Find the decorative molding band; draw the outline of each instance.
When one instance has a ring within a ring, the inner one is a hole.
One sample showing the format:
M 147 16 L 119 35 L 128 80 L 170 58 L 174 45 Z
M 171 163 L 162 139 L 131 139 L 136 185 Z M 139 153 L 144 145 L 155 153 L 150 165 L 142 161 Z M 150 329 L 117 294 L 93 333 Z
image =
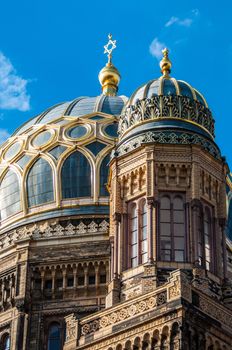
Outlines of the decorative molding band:
M 41 239 L 45 239 L 57 237 L 74 236 L 89 234 L 99 234 L 108 232 L 109 224 L 106 220 L 102 220 L 99 224 L 93 220 L 89 224 L 85 224 L 83 219 L 79 224 L 74 226 L 71 222 L 67 226 L 63 226 L 59 224 L 51 225 L 45 223 L 42 225 L 34 225 L 29 227 L 25 226 L 21 228 L 8 233 L 0 239 L 0 249 L 6 248 L 20 240 L 28 239 L 32 239 L 36 240 Z
M 185 120 L 193 122 L 197 124 L 205 129 L 214 137 L 214 120 L 212 116 L 211 111 L 198 101 L 195 101 L 185 96 L 168 95 L 170 96 L 153 96 L 150 98 L 146 98 L 137 101 L 135 105 L 131 105 L 126 108 L 121 115 L 119 121 L 119 137 L 122 137 L 125 132 L 131 127 L 144 121 L 155 119 L 170 118 L 176 118 L 181 120 Z
M 161 132 L 159 131 L 148 131 L 148 132 L 141 134 L 138 136 L 119 146 L 112 156 L 120 156 L 125 154 L 139 147 L 143 144 L 149 143 L 164 144 L 190 145 L 198 145 L 208 152 L 217 159 L 221 159 L 221 155 L 219 150 L 214 143 L 199 135 L 186 132 L 170 131 Z

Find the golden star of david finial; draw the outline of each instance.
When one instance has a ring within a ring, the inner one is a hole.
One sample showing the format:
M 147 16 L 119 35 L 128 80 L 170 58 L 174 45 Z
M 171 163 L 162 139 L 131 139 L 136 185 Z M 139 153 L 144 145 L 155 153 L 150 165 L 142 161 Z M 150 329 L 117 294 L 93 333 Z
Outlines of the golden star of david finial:
M 109 34 L 108 37 L 109 41 L 108 42 L 104 47 L 104 54 L 107 53 L 108 59 L 108 63 L 111 63 L 112 56 L 112 52 L 116 47 L 116 40 L 112 40 L 112 34 Z

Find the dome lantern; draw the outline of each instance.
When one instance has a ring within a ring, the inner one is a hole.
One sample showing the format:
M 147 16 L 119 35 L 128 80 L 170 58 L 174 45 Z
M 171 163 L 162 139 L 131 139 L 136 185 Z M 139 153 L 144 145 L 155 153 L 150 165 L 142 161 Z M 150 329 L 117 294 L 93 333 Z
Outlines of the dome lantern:
M 104 47 L 105 51 L 103 52 L 108 54 L 108 61 L 106 65 L 99 73 L 99 80 L 102 86 L 102 91 L 104 95 L 109 96 L 116 96 L 117 94 L 118 89 L 118 85 L 120 81 L 120 74 L 116 67 L 112 64 L 112 52 L 116 47 L 116 40 L 112 40 L 112 36 L 110 33 L 108 36 L 109 41 L 108 42 Z

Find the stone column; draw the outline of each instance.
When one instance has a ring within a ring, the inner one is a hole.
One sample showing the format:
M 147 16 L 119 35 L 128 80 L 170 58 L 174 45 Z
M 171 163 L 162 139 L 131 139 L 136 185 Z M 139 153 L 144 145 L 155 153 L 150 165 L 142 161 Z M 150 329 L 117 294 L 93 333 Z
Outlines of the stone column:
M 63 285 L 62 286 L 63 290 L 66 290 L 67 284 L 67 272 L 65 267 L 62 271 L 63 279 Z
M 99 265 L 95 265 L 94 268 L 95 266 L 95 282 L 96 288 L 98 288 L 100 283 L 99 272 Z
M 54 293 L 55 295 L 55 271 L 53 268 L 51 272 L 52 278 L 52 295 L 53 299 L 55 297 Z
M 226 222 L 225 219 L 219 219 L 219 224 L 221 236 L 222 248 L 223 267 L 223 277 L 225 281 L 227 278 L 227 257 L 226 244 L 225 227 Z
M 153 263 L 154 259 L 153 251 L 154 249 L 154 241 L 153 222 L 153 213 L 154 203 L 154 199 L 153 197 L 149 197 L 148 199 L 147 197 L 147 224 L 148 242 L 148 263 L 151 264 Z
M 88 286 L 88 268 L 86 265 L 84 268 L 84 287 L 87 288 Z
M 45 272 L 43 269 L 41 272 L 41 291 L 43 294 L 44 288 L 45 276 Z
M 114 216 L 114 223 L 115 227 L 114 234 L 114 265 L 113 278 L 118 278 L 119 270 L 119 264 L 118 257 L 120 248 L 119 247 L 119 228 L 121 216 L 119 213 L 116 213 Z
M 77 287 L 77 268 L 73 268 L 73 275 L 74 277 L 73 286 L 75 290 Z
M 114 257 L 115 253 L 114 244 L 114 238 L 112 237 L 110 237 L 111 247 L 111 258 L 110 263 L 111 261 L 110 270 L 110 280 L 112 280 L 114 275 Z

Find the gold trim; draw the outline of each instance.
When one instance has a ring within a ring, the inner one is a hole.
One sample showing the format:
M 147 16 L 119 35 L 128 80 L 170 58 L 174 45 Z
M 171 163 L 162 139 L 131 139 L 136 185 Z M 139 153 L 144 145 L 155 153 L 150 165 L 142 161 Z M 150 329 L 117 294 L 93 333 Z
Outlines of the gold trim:
M 53 129 L 55 128 L 42 128 L 42 130 L 38 130 L 31 138 L 30 136 L 29 143 L 29 147 L 31 147 L 37 150 L 41 150 L 45 148 L 54 141 L 54 140 L 56 136 L 56 130 Z M 33 143 L 36 138 L 36 137 L 45 132 L 50 132 L 51 137 L 50 137 L 48 141 L 39 146 L 34 145 Z
M 77 142 L 83 141 L 84 140 L 90 136 L 92 134 L 93 134 L 92 126 L 89 124 L 85 124 L 82 122 L 78 120 L 78 122 L 69 124 L 69 126 L 64 128 L 63 131 L 63 138 L 66 140 Z M 73 128 L 78 126 L 82 126 L 86 128 L 86 133 L 81 137 L 77 138 L 73 138 L 68 135 L 68 131 Z
M 8 145 L 3 151 L 2 149 L 2 157 L 1 157 L 4 162 L 10 162 L 14 161 L 19 154 L 22 150 L 25 142 L 23 141 L 25 140 L 19 140 L 16 138 L 13 142 Z M 16 144 L 17 143 L 19 143 L 20 147 L 18 151 L 17 150 L 16 154 L 9 158 L 5 158 L 6 153 L 8 152 L 10 148 Z
M 109 140 L 114 141 L 114 143 L 118 140 L 118 136 L 115 137 L 111 136 L 105 132 L 105 129 L 110 125 L 114 124 L 114 122 L 113 120 L 111 123 L 109 123 L 101 125 L 100 132 L 102 135 L 103 136 L 108 138 Z M 117 122 L 117 126 L 118 125 L 118 121 L 116 121 L 115 122 Z

